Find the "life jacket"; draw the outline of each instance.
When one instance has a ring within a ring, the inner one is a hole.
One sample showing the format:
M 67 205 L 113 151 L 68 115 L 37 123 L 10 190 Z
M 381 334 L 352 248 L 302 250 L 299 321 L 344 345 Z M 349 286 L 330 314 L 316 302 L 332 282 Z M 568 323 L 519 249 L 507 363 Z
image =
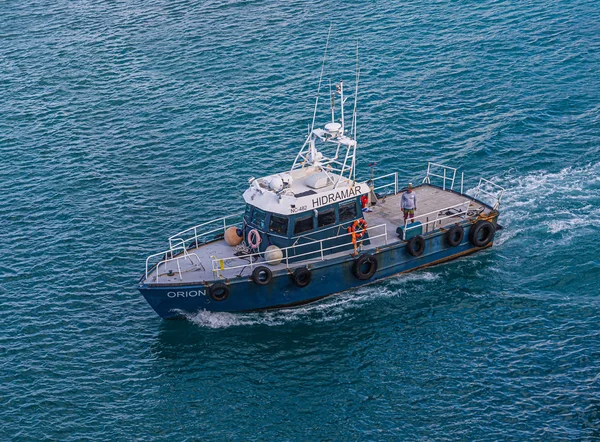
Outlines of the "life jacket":
M 366 208 L 368 204 L 368 195 L 366 194 L 364 194 L 360 199 L 362 207 L 362 208 Z

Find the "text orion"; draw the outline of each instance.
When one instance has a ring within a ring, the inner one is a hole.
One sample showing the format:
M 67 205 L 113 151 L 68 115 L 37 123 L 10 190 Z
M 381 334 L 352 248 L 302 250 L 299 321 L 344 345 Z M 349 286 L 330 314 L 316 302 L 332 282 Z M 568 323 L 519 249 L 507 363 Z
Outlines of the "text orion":
M 167 292 L 167 296 L 170 298 L 175 298 L 182 297 L 186 298 L 189 297 L 206 296 L 205 291 L 201 290 L 191 290 L 187 291 L 171 291 Z

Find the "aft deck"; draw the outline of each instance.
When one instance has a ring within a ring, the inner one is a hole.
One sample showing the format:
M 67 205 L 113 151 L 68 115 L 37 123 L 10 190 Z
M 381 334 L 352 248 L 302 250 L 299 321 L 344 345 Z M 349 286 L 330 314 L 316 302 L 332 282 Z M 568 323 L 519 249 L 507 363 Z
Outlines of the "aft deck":
M 235 256 L 236 250 L 221 239 L 195 247 L 191 245 L 175 254 L 168 255 L 153 267 L 147 265 L 147 271 L 141 283 L 154 285 L 186 285 L 207 283 L 218 280 L 250 276 L 254 268 L 260 265 L 267 265 L 262 254 Z M 456 223 L 468 219 L 475 219 L 478 215 L 489 213 L 492 209 L 470 196 L 428 184 L 423 184 L 413 189 L 416 194 L 418 210 L 415 214 L 415 220 L 421 223 L 424 234 Z M 365 253 L 376 248 L 402 242 L 395 230 L 404 224 L 403 215 L 400 206 L 402 191 L 388 195 L 379 197 L 371 208 L 372 212 L 364 212 L 363 216 L 368 224 L 370 244 L 360 244 L 360 250 Z M 292 269 L 312 263 L 349 255 L 352 251 L 344 250 L 339 252 L 326 254 L 312 253 L 304 260 L 286 263 L 285 258 L 280 264 L 268 266 L 274 272 L 288 268 Z M 223 230 L 227 227 L 227 223 L 223 221 Z M 305 236 L 310 240 L 310 235 Z
M 415 220 L 423 225 L 423 234 L 453 224 L 470 217 L 475 217 L 480 213 L 490 213 L 490 208 L 469 196 L 427 184 L 424 184 L 413 189 L 417 197 L 417 210 L 415 214 Z M 400 240 L 396 231 L 397 227 L 404 225 L 403 213 L 400 209 L 400 202 L 403 191 L 379 198 L 375 205 L 371 206 L 372 212 L 362 213 L 369 225 L 376 225 L 385 224 L 387 228 L 388 243 Z M 374 244 L 380 247 L 382 240 L 375 240 Z

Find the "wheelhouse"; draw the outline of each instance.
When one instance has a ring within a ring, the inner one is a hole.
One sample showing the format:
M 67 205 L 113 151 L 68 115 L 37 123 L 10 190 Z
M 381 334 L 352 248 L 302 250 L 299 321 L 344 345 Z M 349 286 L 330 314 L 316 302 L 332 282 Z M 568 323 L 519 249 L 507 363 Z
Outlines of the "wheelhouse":
M 256 230 L 260 236 L 259 251 L 264 252 L 268 246 L 274 245 L 280 248 L 300 247 L 304 244 L 310 243 L 314 245 L 316 251 L 321 246 L 314 241 L 327 241 L 326 248 L 337 246 L 335 252 L 343 250 L 342 244 L 347 244 L 349 249 L 353 247 L 351 235 L 348 234 L 348 229 L 356 221 L 362 218 L 361 194 L 357 196 L 314 209 L 288 215 L 265 211 L 251 204 L 246 204 L 244 216 L 244 236 L 247 238 L 251 230 Z M 310 252 L 305 245 L 300 253 Z

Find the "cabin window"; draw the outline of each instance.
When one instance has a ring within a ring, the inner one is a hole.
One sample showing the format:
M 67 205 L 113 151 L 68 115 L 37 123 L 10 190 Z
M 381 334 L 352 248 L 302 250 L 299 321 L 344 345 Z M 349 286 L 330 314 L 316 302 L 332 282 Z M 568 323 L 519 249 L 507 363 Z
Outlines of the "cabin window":
M 356 200 L 349 200 L 351 201 L 344 202 L 339 204 L 339 218 L 340 222 L 343 222 L 356 219 L 357 215 Z
M 294 234 L 299 234 L 310 231 L 314 229 L 314 219 L 312 215 L 311 216 L 303 218 L 297 218 L 295 222 L 294 229 Z
M 264 230 L 265 224 L 266 212 L 263 211 L 255 207 L 253 211 L 252 219 L 252 223 L 260 230 Z
M 318 213 L 318 226 L 319 228 L 334 224 L 336 220 L 335 214 L 335 210 L 333 209 L 328 209 Z
M 245 219 L 249 221 L 251 218 L 252 205 L 246 204 L 244 216 Z
M 288 218 L 286 217 L 276 215 L 272 214 L 270 218 L 269 229 L 272 232 L 283 235 L 287 235 L 288 227 Z

